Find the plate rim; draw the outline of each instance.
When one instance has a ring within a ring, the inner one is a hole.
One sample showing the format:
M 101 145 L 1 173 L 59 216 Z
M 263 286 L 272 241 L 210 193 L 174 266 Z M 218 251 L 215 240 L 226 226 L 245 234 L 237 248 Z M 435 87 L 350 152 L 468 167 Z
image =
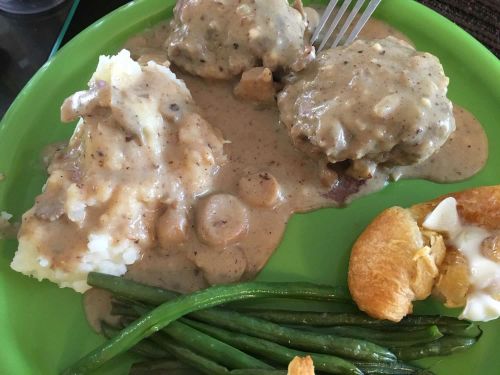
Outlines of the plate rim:
M 14 119 L 18 117 L 22 120 L 22 113 L 18 113 L 28 100 L 33 100 L 31 88 L 43 83 L 43 77 L 46 71 L 50 69 L 56 69 L 58 65 L 57 61 L 64 60 L 64 56 L 74 53 L 74 50 L 79 43 L 89 35 L 91 35 L 102 27 L 108 17 L 115 16 L 126 19 L 129 13 L 133 11 L 142 4 L 155 3 L 161 5 L 156 13 L 157 15 L 168 11 L 171 6 L 169 1 L 155 0 L 136 0 L 115 10 L 94 23 L 81 32 L 70 41 L 50 60 L 43 65 L 40 69 L 25 86 L 9 108 L 2 120 L 0 122 L 0 138 L 6 130 L 12 128 L 15 123 Z M 445 28 L 452 26 L 457 39 L 466 38 L 467 44 L 478 50 L 476 62 L 480 64 L 483 59 L 500 77 L 500 62 L 491 52 L 472 36 L 462 29 L 431 9 L 424 6 L 414 1 L 412 1 L 407 3 L 410 8 L 414 6 L 425 8 L 426 11 L 430 11 L 429 16 L 433 23 L 437 23 L 439 28 Z M 483 80 L 482 82 L 488 83 L 488 90 L 500 98 L 500 91 L 494 85 L 494 81 Z M 148 18 L 154 18 L 150 11 Z M 471 53 L 471 57 L 477 54 Z M 486 71 L 491 68 L 485 68 Z

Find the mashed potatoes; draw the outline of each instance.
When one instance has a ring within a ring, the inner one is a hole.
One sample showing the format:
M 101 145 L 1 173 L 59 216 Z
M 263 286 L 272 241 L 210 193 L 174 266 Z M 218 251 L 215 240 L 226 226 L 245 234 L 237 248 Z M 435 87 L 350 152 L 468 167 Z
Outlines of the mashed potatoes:
M 200 116 L 187 88 L 166 66 L 152 62 L 142 65 L 132 60 L 126 50 L 113 57 L 101 57 L 96 71 L 90 81 L 88 90 L 76 93 L 64 102 L 61 115 L 63 121 L 80 119 L 67 148 L 55 155 L 48 169 L 49 177 L 41 195 L 37 197 L 35 205 L 24 215 L 19 235 L 19 246 L 11 265 L 14 270 L 42 279 L 48 279 L 64 287 L 70 287 L 80 292 L 87 290 L 86 275 L 92 270 L 121 276 L 126 271 L 126 266 L 138 260 L 144 250 L 154 246 L 158 236 L 168 241 L 168 233 L 164 235 L 165 226 L 156 227 L 156 223 L 168 218 L 168 231 L 174 226 L 182 230 L 191 200 L 211 188 L 212 178 L 220 163 L 224 162 L 222 135 Z

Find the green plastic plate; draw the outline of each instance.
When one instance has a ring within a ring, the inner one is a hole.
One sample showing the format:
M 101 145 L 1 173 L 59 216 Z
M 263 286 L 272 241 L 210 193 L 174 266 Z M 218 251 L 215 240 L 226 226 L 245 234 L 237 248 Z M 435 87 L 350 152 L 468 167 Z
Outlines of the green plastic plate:
M 472 179 L 457 184 L 437 184 L 426 181 L 402 181 L 392 184 L 380 192 L 358 200 L 345 209 L 324 209 L 312 213 L 294 216 L 288 225 L 283 242 L 259 277 L 263 280 L 306 280 L 334 284 L 345 284 L 349 250 L 354 240 L 374 216 L 386 207 L 397 205 L 408 205 L 435 197 L 441 194 L 474 186 L 500 183 L 500 63 L 486 48 L 457 26 L 430 10 L 410 0 L 384 0 L 375 15 L 407 34 L 420 50 L 428 51 L 438 56 L 451 80 L 450 98 L 474 113 L 488 132 L 490 152 L 487 167 Z M 0 185 L 0 209 L 13 213 L 16 220 L 32 205 L 46 178 L 39 156 L 44 146 L 52 142 L 68 139 L 74 126 L 62 124 L 59 119 L 59 108 L 65 97 L 86 87 L 86 83 L 94 69 L 99 55 L 115 53 L 128 37 L 171 16 L 174 0 L 141 0 L 132 2 L 103 18 L 77 36 L 40 69 L 23 90 L 0 123 L 0 171 L 7 177 Z M 103 341 L 91 331 L 84 318 L 81 295 L 67 289 L 61 289 L 48 282 L 40 282 L 11 271 L 9 265 L 17 245 L 13 240 L 0 242 L 0 374 L 16 375 L 55 374 Z M 500 320 L 482 325 L 485 331 L 480 343 L 465 353 L 420 362 L 440 374 L 470 374 L 495 375 L 499 373 Z M 130 363 L 130 357 L 120 357 L 101 370 L 99 374 L 125 374 Z M 418 312 L 457 312 L 440 308 L 437 302 L 431 300 L 417 305 Z

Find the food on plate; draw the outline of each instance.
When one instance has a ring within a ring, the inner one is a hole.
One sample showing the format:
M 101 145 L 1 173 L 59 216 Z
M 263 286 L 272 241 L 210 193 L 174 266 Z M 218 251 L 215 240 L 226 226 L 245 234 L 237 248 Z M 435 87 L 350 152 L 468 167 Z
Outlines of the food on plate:
M 409 44 L 386 35 L 395 32 L 376 20 L 368 23 L 380 38 L 325 52 L 313 63 L 314 49 L 307 41 L 318 15 L 297 1 L 292 8 L 285 0 L 257 1 L 184 0 L 177 3 L 170 28 L 164 23 L 126 42 L 127 48 L 114 57 L 102 57 L 86 91 L 77 92 L 64 102 L 60 113 L 64 122 L 79 120 L 68 146 L 53 145 L 47 157 L 49 179 L 34 206 L 24 215 L 17 252 L 11 265 L 15 270 L 83 292 L 87 318 L 93 327 L 111 339 L 64 373 L 85 373 L 128 349 L 145 358 L 159 359 L 162 366 L 186 365 L 204 374 L 255 374 L 252 371 L 313 374 L 315 370 L 327 373 L 416 373 L 421 370 L 401 361 L 450 353 L 471 347 L 482 334 L 477 325 L 451 318 L 431 317 L 404 320 L 401 326 L 359 315 L 265 311 L 267 315 L 214 308 L 222 303 L 273 296 L 352 303 L 338 288 L 298 283 L 233 283 L 254 278 L 279 244 L 291 214 L 323 207 L 335 207 L 382 188 L 390 176 L 424 176 L 430 180 L 455 181 L 476 173 L 486 161 L 487 149 L 485 134 L 473 116 L 454 110 L 446 95 L 448 81 L 436 57 L 415 51 Z M 468 302 L 470 288 L 478 283 L 466 274 L 467 259 L 457 250 L 446 250 L 450 240 L 432 227 L 423 230 L 411 211 L 394 208 L 386 215 L 392 232 L 401 237 L 392 246 L 400 251 L 390 260 L 404 270 L 392 280 L 407 287 L 392 307 L 392 314 L 406 315 L 413 299 L 426 298 L 434 286 L 452 306 Z M 490 236 L 483 241 L 481 252 L 490 259 L 498 259 L 498 238 Z M 461 147 L 470 163 L 449 163 Z M 487 284 L 474 303 L 479 306 L 493 285 Z M 333 324 L 319 329 L 307 319 L 319 322 L 318 317 Z M 453 173 L 443 173 L 436 165 L 453 165 Z M 276 106 L 276 94 L 285 85 Z M 143 370 L 154 367 L 146 361 Z
M 267 68 L 257 67 L 244 71 L 239 82 L 234 89 L 234 94 L 237 98 L 259 102 L 270 103 L 274 102 L 276 94 L 276 85 L 273 79 L 271 70 Z
M 437 295 L 442 297 L 447 307 L 464 307 L 461 318 L 477 321 L 487 321 L 500 317 L 500 263 L 498 259 L 498 247 L 500 231 L 500 185 L 471 189 L 441 197 L 426 203 L 418 204 L 407 209 L 396 207 L 389 208 L 376 217 L 360 236 L 353 247 L 349 265 L 349 288 L 354 300 L 361 310 L 376 318 L 399 321 L 406 315 L 412 312 L 412 301 L 425 299 L 434 290 Z
M 411 211 L 398 207 L 393 207 L 382 212 L 365 230 L 357 240 L 353 247 L 349 265 L 349 287 L 354 300 L 360 309 L 377 318 L 398 321 L 407 314 L 411 312 L 412 301 L 427 298 L 431 292 L 434 278 L 439 274 L 438 267 L 444 258 L 446 249 L 443 238 L 438 233 L 422 231 Z
M 255 282 L 214 287 L 188 295 L 181 296 L 175 292 L 138 283 L 119 277 L 92 272 L 88 276 L 88 284 L 113 295 L 111 313 L 119 319 L 112 325 L 101 323 L 102 331 L 110 340 L 68 369 L 63 374 L 81 373 L 98 367 L 124 350 L 129 350 L 144 358 L 144 362 L 134 365 L 131 372 L 159 369 L 189 368 L 205 375 L 222 374 L 247 375 L 258 374 L 269 375 L 290 373 L 308 375 L 314 372 L 314 367 L 323 373 L 342 374 L 382 373 L 401 374 L 432 374 L 402 361 L 447 354 L 468 349 L 478 341 L 482 332 L 476 324 L 450 317 L 434 316 L 410 316 L 399 323 L 377 320 L 360 313 L 344 313 L 258 309 L 238 304 L 240 311 L 216 306 L 227 302 L 270 297 L 303 299 L 347 303 L 350 299 L 345 289 L 304 283 L 269 283 Z M 376 341 L 384 341 L 384 346 L 377 345 Z
M 287 375 L 315 375 L 313 361 L 310 356 L 300 357 L 297 356 L 289 363 Z
M 48 169 L 49 177 L 41 195 L 37 197 L 34 207 L 24 215 L 19 235 L 19 246 L 11 265 L 14 270 L 42 279 L 46 278 L 62 286 L 71 287 L 81 292 L 89 288 L 86 282 L 87 272 L 94 270 L 120 275 L 126 272 L 127 266 L 138 260 L 144 250 L 153 246 L 157 234 L 162 243 L 180 241 L 189 203 L 210 188 L 215 173 L 224 160 L 222 136 L 218 130 L 210 125 L 200 114 L 187 88 L 166 66 L 151 62 L 141 65 L 131 59 L 126 50 L 113 57 L 102 57 L 86 91 L 78 92 L 67 99 L 62 106 L 61 115 L 63 121 L 80 120 L 68 146 L 52 159 Z
M 229 243 L 234 242 L 248 230 L 248 216 L 247 209 L 237 197 L 229 194 L 214 194 L 202 200 L 197 207 L 196 221 L 199 238 L 212 245 L 224 246 Z
M 179 0 L 174 9 L 174 16 L 171 22 L 171 32 L 165 43 L 169 59 L 178 66 L 192 74 L 207 78 L 228 79 L 238 75 L 249 69 L 262 66 L 271 70 L 297 71 L 303 69 L 306 64 L 314 58 L 314 48 L 308 43 L 307 32 L 308 21 L 300 0 L 295 2 L 294 7 L 290 6 L 287 0 L 224 0 Z
M 416 164 L 428 158 L 442 146 L 455 129 L 455 124 L 451 101 L 446 97 L 448 80 L 438 59 L 429 53 L 418 52 L 410 45 L 391 36 L 384 39 L 358 40 L 347 46 L 324 51 L 304 70 L 294 75 L 277 98 L 281 120 L 288 130 L 294 145 L 316 158 L 325 159 L 329 163 L 349 162 L 348 174 L 360 179 L 366 179 L 373 176 L 378 165 L 387 166 Z
M 438 181 L 455 181 L 470 176 L 483 166 L 487 155 L 487 141 L 477 120 L 453 106 L 446 96 L 448 80 L 436 58 L 394 38 L 360 40 L 350 46 L 324 51 L 314 62 L 314 49 L 307 41 L 318 15 L 296 0 L 292 8 L 286 0 L 258 1 L 180 0 L 170 28 L 161 25 L 130 41 L 131 55 L 125 50 L 112 57 L 102 57 L 86 91 L 75 93 L 61 106 L 62 121 L 80 120 L 68 146 L 54 146 L 48 161 L 49 179 L 33 208 L 25 214 L 12 269 L 83 292 L 88 321 L 110 340 L 68 369 L 64 374 L 87 373 L 129 349 L 144 359 L 143 369 L 192 370 L 204 374 L 263 375 L 331 373 L 423 373 L 403 361 L 463 351 L 475 344 L 483 333 L 475 323 L 440 316 L 406 317 L 413 300 L 427 298 L 433 289 L 451 307 L 466 306 L 461 318 L 486 321 L 500 315 L 499 239 L 497 227 L 488 228 L 488 214 L 471 221 L 464 212 L 470 205 L 475 213 L 481 204 L 458 193 L 431 206 L 419 205 L 407 210 L 396 207 L 383 212 L 354 245 L 348 281 L 355 301 L 372 316 L 402 322 L 397 324 L 356 313 L 341 313 L 253 310 L 218 305 L 249 299 L 272 297 L 353 303 L 337 288 L 298 283 L 233 283 L 255 277 L 279 243 L 291 214 L 323 207 L 338 206 L 383 187 L 387 179 L 412 176 Z M 499 208 L 489 201 L 490 214 Z
M 465 307 L 460 316 L 473 321 L 488 321 L 500 317 L 500 260 L 498 256 L 498 248 L 500 241 L 500 186 L 474 191 L 467 191 L 456 196 L 453 195 L 441 201 L 426 218 L 422 225 L 426 228 L 445 234 L 447 245 L 456 251 L 445 258 L 446 262 L 436 283 L 436 292 L 443 297 L 447 306 L 454 307 Z M 449 286 L 453 283 L 457 284 L 455 288 Z M 467 211 L 473 215 L 468 217 Z M 464 272 L 464 264 L 468 273 Z
M 239 193 L 243 200 L 254 206 L 272 207 L 276 205 L 281 198 L 280 184 L 272 174 L 265 172 L 261 172 L 248 175 L 241 178 L 238 183 Z
M 485 164 L 487 152 L 487 140 L 479 123 L 465 111 L 454 107 L 456 129 L 441 148 L 424 162 L 408 167 L 379 165 L 372 178 L 366 178 L 376 164 L 364 165 L 347 161 L 332 163 L 325 159 L 318 161 L 295 147 L 290 140 L 287 128 L 280 123 L 273 92 L 281 86 L 282 72 L 273 75 L 272 69 L 261 66 L 251 67 L 244 71 L 238 84 L 234 80 L 207 80 L 188 73 L 174 62 L 170 67 L 186 84 L 204 117 L 221 131 L 225 138 L 224 151 L 227 161 L 219 166 L 209 189 L 190 204 L 186 214 L 169 209 L 156 224 L 156 230 L 163 228 L 162 232 L 156 234 L 157 241 L 152 249 L 143 252 L 141 260 L 128 267 L 127 278 L 183 292 L 204 288 L 211 284 L 236 282 L 253 278 L 263 267 L 280 242 L 290 215 L 323 207 L 338 206 L 382 188 L 387 182 L 388 176 L 421 177 L 436 181 L 457 181 L 473 175 Z M 172 30 L 163 23 L 130 39 L 126 44 L 135 60 L 145 64 L 151 59 L 160 63 L 167 59 L 165 40 L 169 40 Z M 232 198 L 238 208 L 230 219 L 214 220 L 206 202 L 221 195 Z M 366 40 L 394 35 L 403 36 L 380 21 L 370 19 L 362 35 Z M 400 50 L 417 55 L 413 49 L 393 40 Z M 210 2 L 183 2 L 186 8 L 211 4 Z M 305 8 L 309 19 L 313 19 L 313 11 Z M 422 76 L 426 66 L 417 66 Z M 181 14 L 181 3 L 176 15 Z
M 11 236 L 13 231 L 13 225 L 10 221 L 10 220 L 13 216 L 13 215 L 9 213 L 4 211 L 0 211 L 0 239 L 6 238 Z
M 304 44 L 304 24 L 317 22 L 314 11 L 295 2 L 296 10 L 283 1 L 226 1 L 179 1 L 171 28 L 164 22 L 128 41 L 132 59 L 125 50 L 112 58 L 103 56 L 87 90 L 75 94 L 65 101 L 61 114 L 63 121 L 81 118 L 68 146 L 53 145 L 45 155 L 50 176 L 34 207 L 25 214 L 19 238 L 19 249 L 11 265 L 15 270 L 83 292 L 88 289 L 84 275 L 94 270 L 125 276 L 134 280 L 186 293 L 212 285 L 251 279 L 261 270 L 280 242 L 291 214 L 339 205 L 384 187 L 389 173 L 453 182 L 468 177 L 480 169 L 487 157 L 487 140 L 479 123 L 465 112 L 455 112 L 457 129 L 446 141 L 454 123 L 446 93 L 447 80 L 437 59 L 395 39 L 383 37 L 396 32 L 380 21 L 370 20 L 363 37 L 368 39 L 334 51 L 327 51 L 302 72 L 291 73 L 292 81 L 280 95 L 279 109 L 274 98 L 285 72 L 299 67 L 289 62 L 292 52 L 300 60 L 296 52 L 311 47 Z M 177 47 L 199 46 L 204 28 L 223 27 L 230 49 L 208 48 L 203 52 L 230 65 L 232 53 L 246 55 L 254 45 L 243 37 L 245 26 L 230 32 L 237 17 L 227 18 L 233 8 L 246 13 L 245 24 L 272 39 L 262 63 L 245 65 L 238 85 L 235 80 L 208 80 L 195 76 L 179 61 L 177 66 L 167 61 L 172 45 L 163 41 L 183 40 Z M 320 138 L 313 136 L 304 144 L 291 144 L 301 138 L 292 129 L 309 127 L 294 106 L 317 94 L 322 78 L 328 82 L 332 69 L 336 70 L 332 84 L 328 84 L 321 110 L 328 115 L 321 123 L 327 130 L 333 125 L 325 119 L 342 118 L 342 134 L 356 134 L 357 139 L 345 136 L 345 150 L 327 158 L 311 146 Z M 432 154 L 417 171 L 395 171 L 395 164 L 412 163 Z M 300 30 L 300 39 L 296 33 L 273 34 L 267 29 L 290 23 Z M 331 98 L 350 77 L 357 80 L 350 95 L 345 91 L 337 102 Z M 200 9 L 213 9 L 213 19 L 198 19 L 209 13 L 195 13 Z M 88 312 L 95 303 L 90 294 L 85 300 Z M 347 103 L 357 96 L 364 100 L 348 108 Z M 297 120 L 303 124 L 290 128 L 288 122 Z M 373 132 L 385 133 L 383 138 L 373 138 Z M 355 127 L 360 124 L 371 124 L 363 131 Z M 445 290 L 449 276 L 439 284 Z M 262 24 L 263 13 L 271 22 Z M 416 120 L 405 115 L 419 113 Z M 279 61 L 272 64 L 274 53 Z
M 273 297 L 282 298 L 295 298 L 307 300 L 332 301 L 345 301 L 347 295 L 338 289 L 327 286 L 316 285 L 307 283 L 261 283 L 255 282 L 227 285 L 220 285 L 177 298 L 172 298 L 177 294 L 171 292 L 138 284 L 123 279 L 123 283 L 115 283 L 115 287 L 130 296 L 139 294 L 139 300 L 156 304 L 167 301 L 154 309 L 146 312 L 147 318 L 136 320 L 123 330 L 121 334 L 113 338 L 63 372 L 65 374 L 85 373 L 101 366 L 105 362 L 118 355 L 132 348 L 134 344 L 169 325 L 184 315 L 234 301 Z M 90 273 L 88 281 L 91 286 L 100 281 L 109 286 L 110 276 Z M 340 343 L 336 345 L 337 350 L 350 351 L 357 355 L 368 355 L 369 344 L 363 352 L 354 342 L 352 348 L 344 348 Z M 331 364 L 337 368 L 342 367 L 352 369 L 351 374 L 361 374 L 354 366 L 345 361 L 338 359 Z M 377 347 L 374 343 L 371 347 Z

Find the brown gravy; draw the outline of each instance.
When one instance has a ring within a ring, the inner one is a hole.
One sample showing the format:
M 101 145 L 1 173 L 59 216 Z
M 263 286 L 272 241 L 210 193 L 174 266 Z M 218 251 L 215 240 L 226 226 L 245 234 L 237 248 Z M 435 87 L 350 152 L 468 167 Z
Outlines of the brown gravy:
M 237 100 L 232 93 L 235 81 L 208 81 L 174 70 L 179 78 L 184 80 L 205 119 L 220 130 L 229 142 L 224 147 L 228 160 L 220 169 L 215 179 L 212 191 L 208 193 L 228 193 L 237 196 L 246 204 L 248 211 L 248 231 L 240 240 L 224 247 L 209 246 L 198 239 L 195 226 L 196 202 L 189 215 L 190 226 L 186 242 L 171 247 L 151 249 L 144 254 L 141 260 L 129 267 L 126 277 L 141 282 L 182 292 L 187 292 L 206 287 L 210 284 L 227 283 L 253 278 L 263 267 L 281 240 L 289 217 L 296 212 L 304 212 L 319 208 L 336 206 L 336 202 L 326 196 L 328 189 L 320 182 L 320 165 L 292 146 L 286 130 L 279 124 L 277 106 L 259 107 L 251 103 Z M 367 182 L 355 197 L 380 189 L 387 183 L 389 173 L 395 178 L 424 178 L 441 182 L 458 181 L 469 177 L 482 168 L 487 159 L 487 140 L 480 124 L 465 109 L 455 108 L 457 130 L 441 150 L 427 161 L 419 165 L 382 172 Z M 249 198 L 241 195 L 240 179 L 266 173 L 272 175 L 279 184 L 279 196 L 271 208 L 249 204 Z M 168 30 L 164 23 L 155 28 L 131 39 L 126 46 L 136 56 L 145 55 L 161 58 L 166 54 L 160 47 Z M 97 319 L 106 309 L 102 307 L 110 302 L 98 294 L 88 294 L 85 299 L 85 305 L 89 320 L 97 330 Z M 380 21 L 370 20 L 360 36 L 366 38 L 381 38 L 391 34 L 402 38 L 402 34 Z
M 466 179 L 471 177 L 479 171 L 486 163 L 488 156 L 488 141 L 485 133 L 481 125 L 472 114 L 463 108 L 455 105 L 453 110 L 456 126 L 456 130 L 449 138 L 442 148 L 429 158 L 423 162 L 416 165 L 397 168 L 393 173 L 396 178 L 399 172 L 403 178 L 420 178 L 444 183 L 457 181 Z

